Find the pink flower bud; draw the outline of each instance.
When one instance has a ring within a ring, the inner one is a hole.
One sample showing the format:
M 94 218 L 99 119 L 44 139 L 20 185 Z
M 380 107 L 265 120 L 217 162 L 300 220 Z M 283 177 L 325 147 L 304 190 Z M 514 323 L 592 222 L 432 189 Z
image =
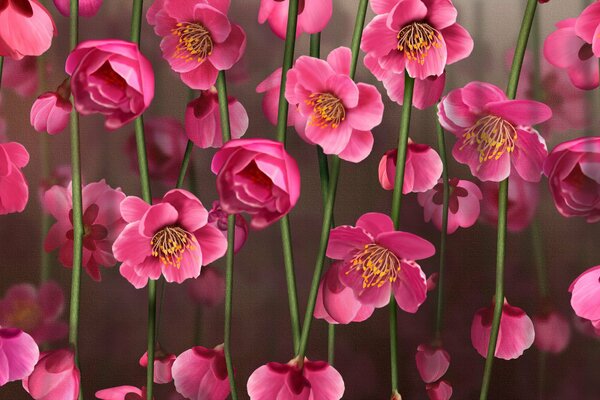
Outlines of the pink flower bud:
M 72 109 L 72 104 L 68 99 L 64 98 L 57 92 L 45 92 L 36 99 L 32 106 L 30 114 L 30 122 L 36 131 L 41 132 L 46 132 L 52 135 L 62 132 L 66 127 L 69 121 L 69 116 Z
M 451 398 L 453 392 L 452 387 L 449 382 L 444 380 L 435 383 L 426 385 L 426 390 L 430 400 L 447 400 Z
M 450 356 L 447 351 L 440 347 L 434 347 L 424 344 L 420 344 L 417 349 L 417 352 L 415 357 L 417 368 L 422 379 L 426 383 L 431 383 L 437 381 L 445 374 L 449 367 L 450 361 Z

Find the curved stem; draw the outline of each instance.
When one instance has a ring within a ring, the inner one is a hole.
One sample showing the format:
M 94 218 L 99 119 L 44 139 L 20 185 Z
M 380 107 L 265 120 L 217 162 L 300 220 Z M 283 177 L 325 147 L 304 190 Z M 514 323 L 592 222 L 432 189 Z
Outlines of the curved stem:
M 443 322 L 444 300 L 444 286 L 445 272 L 446 252 L 448 213 L 450 190 L 448 174 L 448 167 L 444 131 L 436 117 L 436 123 L 438 144 L 438 148 L 443 167 L 442 177 L 443 181 L 443 202 L 442 227 L 440 236 L 439 261 L 439 273 L 437 285 L 438 293 L 436 312 L 435 335 L 436 340 L 441 340 L 441 335 Z
M 185 151 L 177 181 L 176 188 L 182 188 L 183 186 L 190 161 L 191 156 L 194 146 L 193 142 L 188 139 Z

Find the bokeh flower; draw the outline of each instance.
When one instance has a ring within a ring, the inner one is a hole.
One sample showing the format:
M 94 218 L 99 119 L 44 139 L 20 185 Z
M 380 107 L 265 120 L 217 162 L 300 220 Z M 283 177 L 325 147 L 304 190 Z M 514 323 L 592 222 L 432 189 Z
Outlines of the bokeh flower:
M 569 344 L 571 337 L 571 328 L 569 322 L 563 315 L 556 311 L 549 311 L 533 316 L 532 320 L 535 328 L 535 337 L 534 344 L 539 350 L 557 354 L 565 350 Z
M 427 384 L 426 387 L 427 394 L 430 400 L 448 400 L 451 398 L 453 391 L 451 384 L 446 380 L 442 380 L 437 382 Z
M 29 163 L 29 154 L 22 144 L 15 142 L 0 143 L 0 215 L 18 212 L 22 212 L 25 208 L 29 197 L 29 191 L 27 182 L 21 170 Z
M 315 34 L 322 31 L 327 25 L 332 16 L 333 8 L 333 0 L 298 0 L 298 8 L 296 38 L 303 33 Z M 268 22 L 271 29 L 280 39 L 285 39 L 286 35 L 287 27 L 289 4 L 289 0 L 261 0 L 259 9 L 258 22 L 261 24 Z
M 187 292 L 192 300 L 199 305 L 207 307 L 213 307 L 223 302 L 225 298 L 225 279 L 222 273 L 217 268 L 210 266 L 206 266 L 198 277 L 189 281 L 187 288 Z
M 78 12 L 80 16 L 87 17 L 92 17 L 96 15 L 102 5 L 103 0 L 78 0 L 78 4 L 79 8 Z M 58 10 L 62 15 L 67 17 L 70 16 L 70 0 L 53 0 L 54 4 Z
M 440 346 L 432 346 L 425 344 L 421 344 L 417 347 L 417 351 L 415 358 L 417 369 L 424 383 L 432 383 L 439 380 L 448 370 L 450 362 L 450 356 L 448 352 Z

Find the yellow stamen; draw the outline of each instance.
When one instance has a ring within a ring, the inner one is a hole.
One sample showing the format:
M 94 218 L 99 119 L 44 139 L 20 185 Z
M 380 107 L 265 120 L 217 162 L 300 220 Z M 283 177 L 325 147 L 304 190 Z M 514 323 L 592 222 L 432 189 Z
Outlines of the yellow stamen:
M 313 107 L 313 114 L 310 119 L 309 123 L 316 126 L 322 127 L 330 126 L 335 129 L 340 125 L 341 121 L 345 120 L 346 112 L 344 105 L 339 98 L 329 93 L 313 93 L 305 103 Z
M 440 48 L 442 37 L 439 32 L 428 24 L 423 22 L 414 22 L 403 27 L 396 36 L 398 40 L 397 45 L 397 50 L 404 52 L 405 57 L 410 61 L 416 61 L 420 64 L 423 65 L 428 52 L 431 47 Z
M 181 261 L 186 250 L 195 250 L 193 235 L 192 234 L 177 226 L 168 226 L 163 228 L 154 235 L 151 240 L 152 251 L 152 255 L 159 258 L 162 263 L 166 266 L 173 266 L 179 269 L 181 265 Z
M 517 131 L 513 125 L 500 117 L 489 115 L 480 119 L 463 134 L 464 142 L 460 148 L 461 150 L 468 145 L 477 145 L 477 150 L 479 153 L 479 158 L 480 164 L 492 159 L 497 160 L 506 152 L 511 154 L 514 150 L 517 139 Z
M 179 42 L 172 57 L 184 59 L 187 62 L 195 60 L 199 63 L 201 63 L 211 55 L 213 50 L 213 41 L 209 31 L 201 24 L 193 22 L 185 22 L 181 23 L 178 23 L 172 31 L 173 34 L 179 37 Z
M 401 267 L 400 261 L 396 255 L 389 250 L 376 244 L 367 244 L 362 251 L 355 255 L 350 262 L 352 267 L 345 273 L 348 274 L 354 271 L 361 273 L 363 280 L 363 288 L 377 287 L 381 287 L 387 282 L 394 283 L 398 278 Z

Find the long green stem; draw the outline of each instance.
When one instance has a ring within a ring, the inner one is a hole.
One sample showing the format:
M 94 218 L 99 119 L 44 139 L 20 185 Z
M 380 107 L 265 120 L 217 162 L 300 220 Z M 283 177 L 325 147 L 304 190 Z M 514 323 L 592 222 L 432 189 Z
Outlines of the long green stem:
M 183 186 L 190 161 L 191 156 L 194 146 L 193 142 L 190 140 L 188 140 L 185 151 L 184 156 L 176 184 L 176 188 L 182 188 Z
M 450 191 L 447 159 L 444 130 L 436 119 L 437 136 L 438 142 L 438 148 L 443 167 L 442 177 L 443 181 L 443 200 L 442 227 L 440 236 L 439 259 L 439 273 L 437 285 L 438 293 L 436 312 L 435 333 L 436 340 L 441 340 L 441 335 L 443 323 L 444 299 L 445 268 L 446 256 L 447 229 L 448 223 L 448 212 Z

